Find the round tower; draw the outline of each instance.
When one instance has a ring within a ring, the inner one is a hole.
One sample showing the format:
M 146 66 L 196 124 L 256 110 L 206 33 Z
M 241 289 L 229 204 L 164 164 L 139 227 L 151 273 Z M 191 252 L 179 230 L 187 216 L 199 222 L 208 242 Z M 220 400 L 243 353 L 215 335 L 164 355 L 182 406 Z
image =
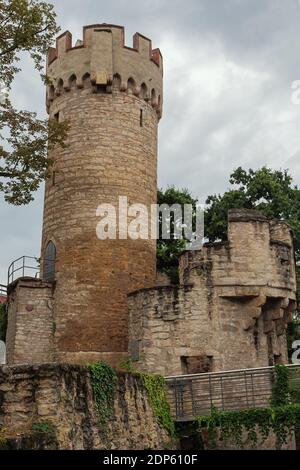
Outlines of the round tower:
M 67 31 L 57 39 L 56 48 L 49 50 L 47 72 L 52 84 L 47 88 L 47 107 L 50 118 L 61 122 L 68 119 L 70 126 L 66 149 L 58 148 L 51 152 L 50 157 L 53 161 L 52 174 L 46 181 L 42 246 L 43 269 L 46 280 L 55 280 L 53 311 L 54 315 L 54 360 L 64 360 L 72 362 L 84 362 L 101 359 L 117 364 L 121 358 L 127 355 L 128 329 L 127 294 L 132 291 L 151 286 L 155 283 L 156 269 L 156 241 L 149 239 L 120 239 L 118 228 L 116 239 L 99 240 L 95 229 L 100 220 L 96 208 L 103 203 L 115 206 L 118 223 L 119 196 L 127 197 L 128 204 L 142 203 L 150 210 L 151 204 L 156 204 L 157 178 L 157 130 L 162 111 L 162 57 L 159 49 L 153 50 L 149 39 L 137 33 L 133 39 L 133 49 L 124 45 L 124 27 L 102 24 L 83 27 L 83 39 L 73 47 L 71 34 Z

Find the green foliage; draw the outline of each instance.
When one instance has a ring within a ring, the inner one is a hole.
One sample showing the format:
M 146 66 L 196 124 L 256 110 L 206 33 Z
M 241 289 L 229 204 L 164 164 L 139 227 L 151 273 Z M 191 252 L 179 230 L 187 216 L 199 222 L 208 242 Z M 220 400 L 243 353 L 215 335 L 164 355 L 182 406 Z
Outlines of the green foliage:
M 168 433 L 171 438 L 175 440 L 176 436 L 175 425 L 171 415 L 170 408 L 167 398 L 166 393 L 165 378 L 159 375 L 154 375 L 140 372 L 136 369 L 133 363 L 129 358 L 125 360 L 121 361 L 119 365 L 121 369 L 136 376 L 140 377 L 147 392 L 148 398 L 159 425 L 163 427 Z
M 29 52 L 30 56 L 34 60 L 35 66 L 40 72 L 43 68 L 43 60 L 52 41 L 59 30 L 56 24 L 56 15 L 51 4 L 42 1 L 30 0 L 0 0 L 0 21 L 1 25 L 0 36 L 0 75 L 2 83 L 9 88 L 16 74 L 20 69 L 16 66 L 20 58 L 20 53 L 25 52 Z
M 274 369 L 275 379 L 272 387 L 271 406 L 276 407 L 284 406 L 288 404 L 290 400 L 289 383 L 289 371 L 287 367 L 283 365 L 276 365 Z
M 101 424 L 105 424 L 113 415 L 114 395 L 115 388 L 117 377 L 115 370 L 109 365 L 103 362 L 96 362 L 88 366 L 90 371 L 95 403 L 95 405 Z
M 228 210 L 234 208 L 242 208 L 255 209 L 260 211 L 269 218 L 286 220 L 294 230 L 294 240 L 296 256 L 300 261 L 300 190 L 293 183 L 293 179 L 287 170 L 279 171 L 264 167 L 256 171 L 250 169 L 246 171 L 239 167 L 231 175 L 229 181 L 231 187 L 223 194 L 209 195 L 206 202 L 208 206 L 205 212 L 205 235 L 210 242 L 227 239 Z M 170 240 L 159 239 L 157 243 L 157 267 L 172 277 L 174 282 L 178 282 L 178 259 L 186 246 L 186 240 L 175 240 L 172 231 L 177 221 L 171 220 L 171 227 Z M 195 217 L 197 200 L 193 198 L 187 189 L 179 190 L 173 187 L 169 187 L 164 191 L 160 189 L 157 195 L 159 206 L 164 203 L 169 205 L 176 204 L 193 204 Z M 162 220 L 160 216 L 160 236 L 162 229 Z
M 299 366 L 295 367 L 289 368 L 289 384 L 290 400 L 292 403 L 296 403 L 300 404 L 300 367 Z
M 6 337 L 7 325 L 7 315 L 6 304 L 0 304 L 0 340 L 1 340 L 5 342 Z
M 289 385 L 290 396 L 291 402 L 294 404 L 298 404 L 300 407 L 300 368 L 294 368 L 289 370 L 289 380 L 290 378 Z M 300 442 L 300 419 L 296 424 L 295 428 L 296 442 Z
M 176 435 L 174 422 L 171 416 L 170 407 L 166 395 L 165 379 L 162 376 L 143 373 L 140 373 L 140 376 L 147 391 L 147 394 L 152 408 L 160 426 L 161 426 L 167 431 L 171 438 L 175 439 Z
M 59 29 L 56 24 L 56 15 L 51 4 L 42 1 L 30 0 L 0 0 L 0 91 L 5 88 L 8 92 L 0 95 L 0 192 L 3 192 L 6 201 L 16 205 L 29 203 L 33 198 L 32 193 L 37 190 L 41 182 L 48 176 L 50 167 L 52 163 L 48 156 L 48 152 L 55 144 L 65 148 L 65 141 L 69 127 L 69 122 L 58 123 L 54 120 L 44 120 L 38 119 L 36 113 L 24 110 L 19 110 L 14 108 L 9 98 L 9 92 L 16 74 L 21 70 L 17 66 L 22 53 L 27 52 L 33 60 L 36 69 L 41 72 L 44 67 L 44 58 Z
M 1 450 L 6 447 L 5 446 L 7 441 L 7 428 L 5 427 L 0 427 L 0 450 Z
M 139 374 L 136 369 L 134 365 L 132 360 L 127 358 L 128 359 L 123 359 L 119 364 L 120 369 L 129 373 L 134 374 Z
M 287 170 L 279 171 L 264 167 L 256 171 L 250 169 L 246 171 L 239 167 L 231 174 L 229 181 L 233 188 L 227 190 L 223 195 L 212 195 L 207 198 L 208 207 L 205 214 L 205 234 L 209 241 L 223 240 L 227 240 L 227 218 L 228 210 L 234 208 L 245 208 L 258 210 L 269 218 L 286 220 L 294 230 L 295 251 L 298 259 L 300 259 L 300 190 L 293 184 L 293 180 Z
M 197 421 L 200 428 L 207 428 L 209 439 L 212 446 L 216 447 L 218 435 L 216 430 L 219 430 L 219 438 L 224 442 L 225 446 L 229 441 L 239 448 L 244 448 L 244 440 L 254 447 L 257 447 L 259 439 L 261 439 L 260 445 L 267 439 L 271 432 L 275 433 L 277 440 L 277 446 L 280 448 L 287 443 L 293 432 L 300 425 L 300 403 L 290 403 L 291 394 L 289 387 L 289 371 L 287 367 L 283 365 L 277 365 L 275 368 L 275 378 L 272 390 L 272 395 L 269 408 L 257 408 L 238 411 L 219 411 L 213 406 L 210 416 L 204 416 L 198 417 Z
M 182 220 L 175 220 L 173 212 L 171 212 L 170 217 L 163 218 L 170 224 L 170 230 L 168 230 L 167 224 L 163 228 L 163 219 L 161 211 L 159 214 L 159 235 L 157 243 L 157 269 L 166 273 L 171 279 L 173 283 L 178 283 L 178 263 L 179 257 L 185 249 L 187 241 L 186 239 L 175 239 L 175 228 L 182 226 Z M 184 204 L 191 204 L 193 207 L 193 214 L 194 220 L 196 215 L 196 206 L 197 200 L 193 198 L 187 189 L 178 190 L 173 185 L 165 190 L 161 189 L 158 189 L 157 196 L 157 202 L 159 206 L 165 204 L 170 207 L 175 204 L 180 205 L 183 212 Z M 163 239 L 162 236 L 163 229 L 168 233 L 169 239 Z
M 228 441 L 239 448 L 244 448 L 244 440 L 254 447 L 261 444 L 267 439 L 271 432 L 275 433 L 277 440 L 277 446 L 280 448 L 287 443 L 294 429 L 300 421 L 300 404 L 291 404 L 273 408 L 257 408 L 239 411 L 218 411 L 213 409 L 210 416 L 203 416 L 198 418 L 197 421 L 200 428 L 207 428 L 209 437 L 212 447 L 216 447 L 218 435 L 216 430 L 219 429 L 219 437 L 226 447 Z
M 58 123 L 54 120 L 42 120 L 38 119 L 35 113 L 24 111 L 19 111 L 12 107 L 13 106 L 7 101 L 0 105 L 0 132 L 5 129 L 8 135 L 5 140 L 0 136 L 0 140 L 4 142 L 4 146 L 0 146 L 0 192 L 3 192 L 6 201 L 15 205 L 19 205 L 26 204 L 33 200 L 32 193 L 38 189 L 40 184 L 49 174 L 49 169 L 52 163 L 47 154 L 56 144 L 65 149 L 66 146 L 65 141 L 69 127 L 69 122 Z
M 54 434 L 56 431 L 56 426 L 52 423 L 48 421 L 39 421 L 34 423 L 33 422 L 32 428 L 33 430 L 41 433 L 50 434 Z

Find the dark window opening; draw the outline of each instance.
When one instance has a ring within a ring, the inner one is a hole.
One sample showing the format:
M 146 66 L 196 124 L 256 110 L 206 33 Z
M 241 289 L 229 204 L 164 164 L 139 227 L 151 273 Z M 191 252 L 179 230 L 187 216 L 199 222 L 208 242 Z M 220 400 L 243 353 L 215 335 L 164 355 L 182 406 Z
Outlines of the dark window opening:
M 51 240 L 47 245 L 44 255 L 43 266 L 43 280 L 46 282 L 53 282 L 55 279 L 55 272 L 56 252 L 56 248 L 53 242 Z
M 182 373 L 185 374 L 196 374 L 212 372 L 212 363 L 213 359 L 211 356 L 201 355 L 199 356 L 189 356 L 191 357 L 183 356 L 181 357 L 181 361 Z
M 58 112 L 54 114 L 54 120 L 57 122 L 59 122 L 59 112 Z
M 268 365 L 270 366 L 274 366 L 274 362 L 273 345 L 272 336 L 269 332 L 269 334 L 267 334 L 267 338 L 268 356 Z
M 54 170 L 52 173 L 52 186 L 55 186 L 56 180 L 56 173 Z
M 106 85 L 98 85 L 97 83 L 96 88 L 96 93 L 106 93 Z
M 143 127 L 143 111 L 144 110 L 140 109 L 140 127 Z

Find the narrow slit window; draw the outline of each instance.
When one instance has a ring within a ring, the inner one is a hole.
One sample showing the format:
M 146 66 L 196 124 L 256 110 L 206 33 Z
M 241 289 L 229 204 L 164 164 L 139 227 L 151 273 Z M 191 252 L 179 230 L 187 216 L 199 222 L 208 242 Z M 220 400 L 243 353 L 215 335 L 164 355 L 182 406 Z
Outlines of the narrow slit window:
M 52 186 L 55 186 L 56 180 L 56 173 L 54 170 L 52 173 Z
M 143 127 L 143 111 L 144 110 L 140 109 L 140 127 Z
M 59 122 L 59 112 L 58 112 L 54 114 L 54 120 L 57 122 Z

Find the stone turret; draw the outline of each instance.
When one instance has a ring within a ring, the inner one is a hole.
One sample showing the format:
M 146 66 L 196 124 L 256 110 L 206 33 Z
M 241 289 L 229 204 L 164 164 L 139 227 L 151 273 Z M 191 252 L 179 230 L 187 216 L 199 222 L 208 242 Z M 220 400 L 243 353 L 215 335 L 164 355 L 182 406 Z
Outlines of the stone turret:
M 229 210 L 228 221 L 228 241 L 204 245 L 201 250 L 185 252 L 180 259 L 180 286 L 169 286 L 143 289 L 129 295 L 130 329 L 129 349 L 132 356 L 144 370 L 169 375 L 271 366 L 277 363 L 288 363 L 286 335 L 286 328 L 296 308 L 296 290 L 295 263 L 292 232 L 290 227 L 282 221 L 271 221 L 256 211 L 240 209 Z
M 115 239 L 99 240 L 96 229 L 100 219 L 98 205 L 107 204 L 114 206 L 118 217 L 119 196 L 126 197 L 129 203 L 144 204 L 147 208 L 156 203 L 157 181 L 157 130 L 162 111 L 162 88 L 163 66 L 160 50 L 152 48 L 151 41 L 138 33 L 134 35 L 132 48 L 124 45 L 124 28 L 120 26 L 100 24 L 83 27 L 83 37 L 73 48 L 71 32 L 66 32 L 56 39 L 56 47 L 49 50 L 47 61 L 47 74 L 49 78 L 46 101 L 50 118 L 62 122 L 68 119 L 70 126 L 66 148 L 56 147 L 49 155 L 53 162 L 50 178 L 46 181 L 41 255 L 42 265 L 41 276 L 45 283 L 33 280 L 15 286 L 20 306 L 29 302 L 32 316 L 16 314 L 15 326 L 9 326 L 9 362 L 63 361 L 84 363 L 93 360 L 105 360 L 115 365 L 128 353 L 128 318 L 127 295 L 130 291 L 154 285 L 156 277 L 156 240 L 121 239 L 118 232 Z M 46 306 L 35 304 L 33 298 L 28 296 L 28 282 L 42 291 Z M 11 312 L 18 308 L 16 302 L 12 303 L 14 296 L 13 292 L 11 296 Z M 26 340 L 22 335 L 26 328 Z
M 124 27 L 101 24 L 83 27 L 83 39 L 72 48 L 72 36 L 68 31 L 57 39 L 56 48 L 49 51 L 47 73 L 52 83 L 47 89 L 47 107 L 51 118 L 70 121 L 69 146 L 62 151 L 59 147 L 50 155 L 54 161 L 52 177 L 46 183 L 42 251 L 42 258 L 47 258 L 47 246 L 52 242 L 56 248 L 55 288 L 53 314 L 56 327 L 54 342 L 54 358 L 78 362 L 94 359 L 103 359 L 115 364 L 127 353 L 128 318 L 126 296 L 132 290 L 154 284 L 156 273 L 156 240 L 99 240 L 96 235 L 97 218 L 96 211 L 99 204 L 113 204 L 117 209 L 119 196 L 127 197 L 129 203 L 142 203 L 148 207 L 156 201 L 157 175 L 157 127 L 162 111 L 162 57 L 158 49 L 153 50 L 150 40 L 137 33 L 133 40 L 133 49 L 124 45 Z

